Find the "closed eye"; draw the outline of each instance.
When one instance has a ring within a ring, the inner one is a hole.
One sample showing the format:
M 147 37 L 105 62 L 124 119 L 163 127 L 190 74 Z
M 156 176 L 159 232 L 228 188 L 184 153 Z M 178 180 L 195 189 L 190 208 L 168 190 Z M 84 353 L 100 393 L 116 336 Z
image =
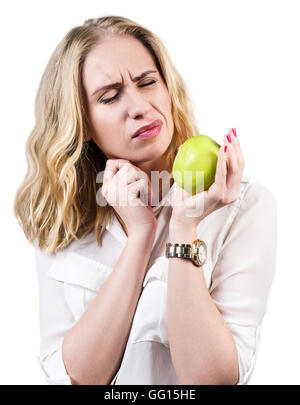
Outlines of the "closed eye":
M 157 81 L 153 80 L 152 81 L 145 83 L 139 86 L 140 87 L 144 87 L 152 84 L 156 82 Z
M 107 104 L 114 100 L 115 100 L 119 97 L 120 93 L 120 92 L 118 93 L 113 97 L 106 99 L 102 99 L 102 101 L 100 97 L 97 101 L 98 102 L 102 103 Z M 152 81 L 139 85 L 139 87 L 145 87 L 153 84 L 156 83 L 156 80 L 150 80 Z

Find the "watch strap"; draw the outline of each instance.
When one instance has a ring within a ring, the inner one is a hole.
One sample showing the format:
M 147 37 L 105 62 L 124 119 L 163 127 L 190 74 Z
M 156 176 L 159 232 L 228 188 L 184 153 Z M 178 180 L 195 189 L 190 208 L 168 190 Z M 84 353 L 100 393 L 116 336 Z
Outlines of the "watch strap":
M 192 260 L 192 262 L 198 267 L 202 265 L 198 262 L 197 257 L 199 257 L 199 249 L 197 246 L 198 239 L 196 239 L 192 244 L 174 243 L 170 243 L 170 242 L 166 244 L 166 257 L 169 258 L 183 258 Z

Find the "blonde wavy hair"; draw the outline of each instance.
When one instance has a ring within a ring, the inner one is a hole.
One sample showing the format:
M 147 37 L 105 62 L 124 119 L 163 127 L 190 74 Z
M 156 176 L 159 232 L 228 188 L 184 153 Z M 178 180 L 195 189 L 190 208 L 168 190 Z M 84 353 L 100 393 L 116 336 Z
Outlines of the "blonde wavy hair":
M 120 16 L 104 16 L 99 18 L 86 20 L 83 25 L 72 28 L 57 46 L 49 60 L 40 82 L 35 101 L 35 124 L 26 143 L 27 174 L 16 192 L 14 203 L 14 213 L 28 240 L 32 244 L 37 238 L 40 249 L 49 254 L 65 248 L 75 239 L 80 240 L 93 230 L 99 247 L 106 225 L 112 223 L 115 213 L 111 205 L 99 206 L 96 200 L 97 191 L 102 184 L 96 183 L 97 173 L 105 169 L 107 157 L 92 140 L 85 142 L 85 136 L 89 129 L 86 102 L 82 82 L 82 67 L 88 53 L 106 34 L 119 35 L 131 35 L 141 42 L 153 56 L 156 66 L 166 84 L 171 99 L 174 124 L 173 138 L 164 156 L 171 170 L 177 150 L 184 141 L 198 132 L 194 117 L 191 103 L 184 81 L 174 66 L 164 45 L 158 37 L 146 28 L 127 18 Z

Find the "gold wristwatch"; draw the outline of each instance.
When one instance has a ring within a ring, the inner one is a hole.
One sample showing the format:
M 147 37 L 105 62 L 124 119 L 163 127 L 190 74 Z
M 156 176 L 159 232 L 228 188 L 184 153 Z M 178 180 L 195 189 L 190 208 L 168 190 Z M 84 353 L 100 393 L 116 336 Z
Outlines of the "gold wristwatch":
M 207 248 L 205 242 L 197 238 L 192 244 L 174 243 L 166 243 L 166 250 L 165 254 L 167 258 L 174 258 L 174 257 L 190 259 L 196 266 L 200 267 L 205 263 L 207 256 Z

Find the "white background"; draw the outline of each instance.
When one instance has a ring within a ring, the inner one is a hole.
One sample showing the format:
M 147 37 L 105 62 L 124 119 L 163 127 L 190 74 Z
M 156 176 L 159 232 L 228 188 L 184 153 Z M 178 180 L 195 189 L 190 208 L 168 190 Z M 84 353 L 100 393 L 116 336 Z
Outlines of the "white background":
M 175 64 L 185 80 L 194 103 L 200 133 L 210 136 L 220 143 L 230 127 L 236 127 L 246 162 L 245 173 L 256 177 L 275 194 L 278 205 L 278 252 L 276 274 L 263 324 L 261 342 L 255 369 L 250 384 L 300 384 L 299 362 L 300 358 L 299 295 L 300 270 L 299 261 L 299 152 L 300 62 L 299 58 L 300 20 L 300 1 L 235 0 L 179 1 L 173 0 L 129 1 L 72 0 L 12 1 L 1 3 L 1 76 L 1 136 L 2 140 L 1 169 L 1 250 L 0 297 L 1 319 L 0 350 L 0 384 L 46 384 L 40 373 L 35 357 L 39 349 L 38 296 L 33 247 L 29 245 L 13 214 L 13 200 L 15 192 L 25 173 L 25 143 L 34 123 L 34 100 L 39 82 L 52 51 L 68 30 L 87 19 L 113 14 L 129 17 L 153 31 L 164 41 Z

